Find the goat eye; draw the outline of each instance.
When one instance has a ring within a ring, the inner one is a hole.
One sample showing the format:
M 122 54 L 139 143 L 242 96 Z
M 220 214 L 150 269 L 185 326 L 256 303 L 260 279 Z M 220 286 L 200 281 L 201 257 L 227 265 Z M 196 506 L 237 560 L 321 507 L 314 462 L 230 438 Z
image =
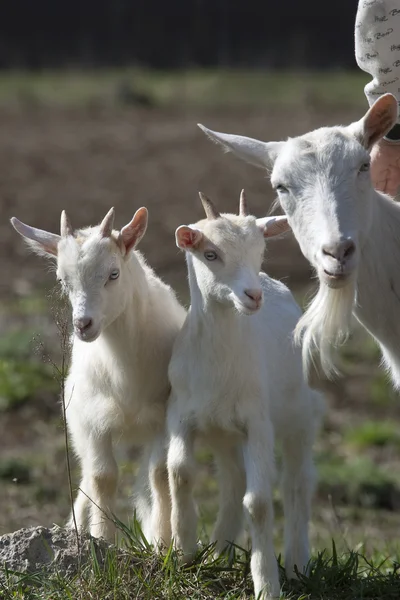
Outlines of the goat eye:
M 364 172 L 369 171 L 370 167 L 370 163 L 368 162 L 366 162 L 361 165 L 359 169 L 359 172 Z
M 288 188 L 281 184 L 278 184 L 275 188 L 275 190 L 279 193 L 287 193 L 289 192 Z
M 109 279 L 112 280 L 116 280 L 119 276 L 120 273 L 118 269 L 114 269 L 110 274 Z
M 215 251 L 209 250 L 211 251 L 207 251 L 204 253 L 204 257 L 209 261 L 212 261 L 216 259 L 217 259 L 217 254 Z

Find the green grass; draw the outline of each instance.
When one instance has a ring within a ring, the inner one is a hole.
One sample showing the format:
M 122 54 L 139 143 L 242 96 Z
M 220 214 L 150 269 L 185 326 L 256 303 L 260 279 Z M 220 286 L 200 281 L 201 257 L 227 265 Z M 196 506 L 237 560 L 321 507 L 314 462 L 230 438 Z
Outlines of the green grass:
M 31 324 L 26 324 L 39 317 L 46 319 L 46 312 L 53 311 L 55 316 L 61 309 L 62 304 L 57 294 L 57 287 L 50 292 L 36 293 L 15 299 L 1 301 L 0 308 L 8 317 L 11 324 L 2 333 L 0 340 L 0 413 L 18 407 L 33 398 L 45 394 L 58 394 L 59 386 L 55 378 L 54 365 L 49 363 L 50 354 L 38 334 L 38 327 Z M 51 348 L 51 359 L 56 361 L 59 357 L 55 355 L 59 346 Z
M 25 484 L 30 483 L 31 479 L 31 469 L 29 465 L 24 461 L 15 457 L 11 458 L 0 459 L 0 480 L 7 481 L 11 481 L 20 483 Z
M 15 408 L 29 400 L 33 396 L 45 392 L 43 391 L 56 393 L 58 388 L 51 365 L 43 363 L 38 355 L 32 352 L 35 341 L 35 332 L 30 329 L 16 329 L 2 335 L 0 342 L 0 413 Z
M 371 383 L 370 390 L 370 395 L 371 399 L 374 403 L 378 405 L 385 406 L 398 403 L 398 393 L 393 389 L 393 385 L 391 383 L 389 375 L 385 371 L 381 370 L 374 378 Z
M 8 598 L 30 600 L 82 600 L 92 598 L 98 600 L 129 600 L 133 599 L 148 600 L 213 600 L 219 598 L 234 600 L 254 598 L 250 569 L 250 554 L 235 547 L 233 560 L 229 562 L 225 557 L 213 559 L 213 546 L 208 546 L 202 549 L 191 566 L 180 566 L 177 554 L 170 547 L 163 556 L 157 555 L 137 533 L 124 527 L 126 536 L 122 548 L 99 551 L 98 545 L 92 542 L 88 562 L 66 577 L 55 569 L 50 572 L 38 572 L 29 574 L 15 573 L 3 569 L 0 590 L 0 598 Z M 288 581 L 285 577 L 282 561 L 279 557 L 282 590 L 281 598 L 291 600 L 354 600 L 358 599 L 383 600 L 397 600 L 400 596 L 400 567 L 397 556 L 378 555 L 369 560 L 359 552 L 352 550 L 338 557 L 334 542 L 330 551 L 317 554 L 311 559 L 308 576 L 300 575 L 298 581 Z
M 35 292 L 25 296 L 17 297 L 13 297 L 11 300 L 2 298 L 0 306 L 2 312 L 6 313 L 11 316 L 26 317 L 31 317 L 46 314 L 48 307 L 48 302 L 46 297 L 49 297 L 55 292 L 44 289 L 38 288 Z
M 397 477 L 375 464 L 369 457 L 356 455 L 345 458 L 338 456 L 331 456 L 327 453 L 317 460 L 318 472 L 318 493 L 324 496 L 330 496 L 336 504 L 344 504 L 379 509 L 393 509 L 393 505 L 396 506 L 400 496 L 400 490 Z
M 378 345 L 372 337 L 366 336 L 364 330 L 358 325 L 356 325 L 347 343 L 340 349 L 340 355 L 345 364 L 351 364 L 363 362 L 373 366 L 379 364 L 381 357 L 381 352 Z
M 347 430 L 344 437 L 346 441 L 358 448 L 363 449 L 370 447 L 375 447 L 394 446 L 400 450 L 400 432 L 396 422 L 384 420 L 380 421 L 376 421 L 368 420 L 361 425 Z
M 368 76 L 359 71 L 349 72 L 270 72 L 262 70 L 247 71 L 237 70 L 219 70 L 159 71 L 130 68 L 92 71 L 47 71 L 39 73 L 21 72 L 17 71 L 0 74 L 0 105 L 27 107 L 55 105 L 68 107 L 104 105 L 129 103 L 133 92 L 142 93 L 150 104 L 162 106 L 175 105 L 228 106 L 232 108 L 243 106 L 275 106 L 298 107 L 305 104 L 331 106 L 362 106 L 364 99 L 360 91 L 368 80 Z
M 12 409 L 26 402 L 34 395 L 40 394 L 44 391 L 56 392 L 57 388 L 57 384 L 54 378 L 52 368 L 48 365 L 37 362 L 9 360 L 0 359 L 0 412 Z

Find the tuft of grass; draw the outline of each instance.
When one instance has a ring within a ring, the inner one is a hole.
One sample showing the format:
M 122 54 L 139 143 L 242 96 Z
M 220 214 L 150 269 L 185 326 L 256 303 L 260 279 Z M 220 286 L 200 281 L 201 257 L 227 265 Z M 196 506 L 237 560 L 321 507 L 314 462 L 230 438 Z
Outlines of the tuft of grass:
M 314 600 L 318 599 L 331 600 L 353 600 L 357 599 L 394 600 L 400 598 L 400 566 L 398 562 L 398 556 L 394 559 L 382 555 L 373 560 L 368 559 L 358 552 L 351 551 L 339 557 L 337 553 L 335 543 L 332 541 L 332 551 L 331 556 L 325 551 L 317 555 L 310 565 L 310 572 L 308 576 L 300 576 L 300 581 L 298 587 L 301 596 L 291 594 L 290 598 Z
M 396 422 L 384 420 L 380 421 L 371 421 L 365 421 L 362 425 L 347 430 L 344 437 L 347 442 L 361 449 L 372 447 L 382 447 L 392 445 L 400 448 L 400 434 Z
M 162 555 L 155 553 L 143 536 L 137 523 L 131 528 L 117 522 L 124 536 L 121 548 L 110 547 L 100 558 L 93 540 L 88 561 L 74 572 L 66 575 L 58 571 L 55 564 L 50 571 L 25 574 L 0 570 L 0 578 L 3 582 L 4 597 L 52 600 L 56 599 L 117 598 L 121 600 L 136 598 L 154 600 L 168 598 L 210 600 L 214 598 L 226 598 L 237 599 L 250 596 L 251 582 L 249 575 L 249 557 L 245 554 L 243 558 L 238 558 L 232 566 L 223 559 L 213 559 L 213 546 L 209 546 L 200 551 L 192 566 L 179 567 L 179 558 L 171 547 Z

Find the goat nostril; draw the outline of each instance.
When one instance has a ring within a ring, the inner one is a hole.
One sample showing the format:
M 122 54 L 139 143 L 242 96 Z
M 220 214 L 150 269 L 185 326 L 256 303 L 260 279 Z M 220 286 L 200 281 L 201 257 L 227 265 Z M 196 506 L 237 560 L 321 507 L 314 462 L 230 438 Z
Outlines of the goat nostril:
M 332 249 L 331 249 L 327 247 L 322 247 L 322 253 L 325 255 L 334 257 L 334 254 L 332 253 Z
M 251 289 L 246 289 L 248 290 L 244 290 L 244 292 L 246 295 L 247 296 L 254 301 L 257 302 L 261 301 L 262 296 L 262 292 L 261 290 Z
M 86 330 L 90 328 L 92 324 L 92 319 L 88 319 L 87 323 L 84 325 L 83 330 Z
M 80 318 L 82 319 L 77 319 L 75 322 L 75 326 L 82 332 L 86 331 L 87 330 L 91 327 L 92 323 L 92 319 L 90 318 Z
M 354 242 L 350 239 L 338 243 L 327 245 L 322 246 L 322 255 L 329 256 L 340 262 L 346 259 L 350 258 L 355 251 L 356 247 Z
M 344 252 L 343 256 L 346 258 L 348 258 L 354 253 L 355 249 L 355 245 L 353 241 L 349 239 L 344 247 Z

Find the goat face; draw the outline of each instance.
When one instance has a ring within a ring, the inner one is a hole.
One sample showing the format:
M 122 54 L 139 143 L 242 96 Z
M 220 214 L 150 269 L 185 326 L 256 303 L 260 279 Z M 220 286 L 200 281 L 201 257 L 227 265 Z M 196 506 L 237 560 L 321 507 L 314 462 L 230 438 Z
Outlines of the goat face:
M 132 220 L 118 232 L 113 231 L 114 208 L 109 211 L 98 227 L 74 230 L 65 212 L 61 216 L 61 236 L 25 224 L 14 217 L 10 221 L 16 230 L 27 242 L 35 253 L 57 261 L 57 276 L 69 298 L 72 308 L 72 317 L 75 335 L 82 341 L 91 342 L 98 338 L 102 331 L 117 319 L 125 309 L 129 295 L 132 290 L 132 282 L 128 281 L 130 274 L 126 268 L 126 263 L 130 253 L 138 244 L 146 231 L 148 218 L 147 208 L 143 207 L 137 210 Z
M 321 282 L 331 287 L 342 287 L 355 277 L 361 247 L 370 227 L 373 190 L 369 174 L 369 152 L 374 144 L 392 128 L 397 119 L 397 100 L 390 94 L 385 94 L 378 99 L 361 120 L 346 127 L 322 128 L 306 135 L 283 142 L 264 142 L 241 136 L 214 132 L 200 126 L 209 137 L 244 160 L 262 168 L 272 170 L 271 181 L 278 193 L 279 199 L 303 253 L 317 271 Z
M 239 206 L 239 216 L 232 214 L 220 214 L 211 201 L 200 192 L 200 196 L 207 218 L 192 226 L 181 225 L 176 231 L 176 243 L 179 248 L 186 251 L 192 292 L 192 305 L 196 300 L 193 293 L 197 286 L 204 306 L 212 300 L 222 305 L 235 308 L 241 314 L 250 315 L 255 313 L 262 307 L 263 295 L 259 273 L 261 269 L 264 250 L 264 238 L 274 237 L 285 233 L 289 228 L 286 216 L 280 217 L 267 217 L 257 220 L 248 213 L 246 195 L 242 189 Z
M 82 241 L 71 236 L 61 240 L 59 244 L 58 253 L 57 276 L 69 298 L 72 309 L 72 320 L 75 334 L 82 341 L 91 342 L 95 340 L 105 328 L 113 322 L 124 310 L 126 303 L 124 291 L 124 266 L 122 257 L 115 241 L 111 238 L 105 238 L 98 235 L 92 235 Z
M 118 235 L 113 231 L 114 209 L 110 210 L 96 229 L 79 231 L 74 233 L 68 225 L 65 213 L 61 223 L 61 240 L 58 246 L 58 255 L 57 276 L 62 282 L 68 294 L 72 307 L 74 331 L 78 338 L 87 342 L 93 341 L 124 312 L 132 289 L 132 282 L 128 281 L 131 273 L 126 268 L 126 260 L 146 232 L 148 216 L 147 209 L 143 207 L 136 212 L 131 222 L 122 228 Z
M 344 129 L 335 128 L 317 130 L 311 134 L 288 141 L 274 164 L 271 181 L 278 194 L 279 200 L 304 255 L 316 269 L 320 281 L 333 288 L 342 287 L 355 275 L 363 239 L 368 232 L 370 224 L 371 204 L 370 200 L 372 189 L 369 173 L 369 156 L 365 149 Z
M 235 215 L 222 215 L 214 220 L 203 220 L 193 226 L 180 226 L 176 232 L 176 240 L 178 247 L 188 252 L 188 259 L 190 278 L 194 277 L 205 305 L 212 300 L 224 306 L 236 308 L 239 313 L 249 315 L 256 313 L 262 305 L 263 297 L 259 274 L 262 263 L 265 244 L 262 229 L 257 225 L 255 217 L 239 217 Z

